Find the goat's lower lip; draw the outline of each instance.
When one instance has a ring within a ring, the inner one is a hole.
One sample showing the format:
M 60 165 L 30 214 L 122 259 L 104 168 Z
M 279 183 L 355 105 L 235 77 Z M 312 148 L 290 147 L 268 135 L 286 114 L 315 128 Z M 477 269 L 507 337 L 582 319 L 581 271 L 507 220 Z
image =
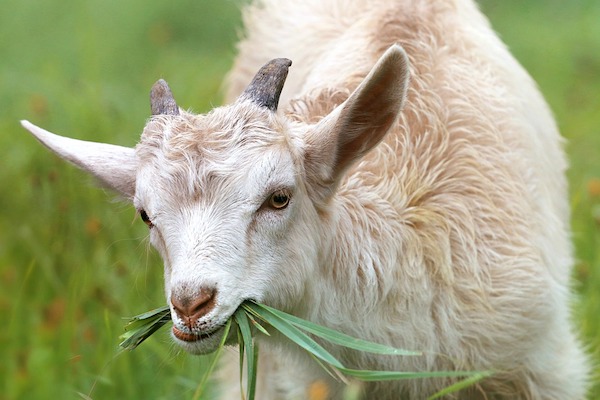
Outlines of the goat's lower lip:
M 202 340 L 207 338 L 211 336 L 211 334 L 201 334 L 187 333 L 180 330 L 177 327 L 173 326 L 172 331 L 175 337 L 180 340 L 187 342 L 194 342 Z

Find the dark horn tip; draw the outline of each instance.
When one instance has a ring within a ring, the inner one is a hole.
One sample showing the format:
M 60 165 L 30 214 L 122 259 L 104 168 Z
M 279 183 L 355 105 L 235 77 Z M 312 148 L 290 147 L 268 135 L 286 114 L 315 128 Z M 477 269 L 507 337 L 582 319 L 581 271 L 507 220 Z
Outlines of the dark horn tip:
M 249 99 L 260 106 L 265 107 L 273 111 L 277 111 L 280 95 L 287 77 L 289 67 L 292 65 L 292 61 L 286 58 L 276 58 L 265 64 L 257 73 L 242 95 L 242 99 Z
M 160 78 L 152 87 L 150 94 L 151 111 L 152 115 L 179 115 L 179 108 L 176 103 L 172 93 L 166 81 Z

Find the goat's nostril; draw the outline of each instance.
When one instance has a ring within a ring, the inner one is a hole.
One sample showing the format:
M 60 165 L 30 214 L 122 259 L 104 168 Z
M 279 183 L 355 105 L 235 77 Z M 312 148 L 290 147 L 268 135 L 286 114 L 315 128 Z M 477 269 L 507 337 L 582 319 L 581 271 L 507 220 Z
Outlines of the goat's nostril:
M 203 288 L 194 296 L 173 294 L 171 297 L 171 302 L 175 311 L 182 320 L 190 327 L 199 319 L 209 313 L 214 308 L 215 304 L 216 290 L 212 288 Z

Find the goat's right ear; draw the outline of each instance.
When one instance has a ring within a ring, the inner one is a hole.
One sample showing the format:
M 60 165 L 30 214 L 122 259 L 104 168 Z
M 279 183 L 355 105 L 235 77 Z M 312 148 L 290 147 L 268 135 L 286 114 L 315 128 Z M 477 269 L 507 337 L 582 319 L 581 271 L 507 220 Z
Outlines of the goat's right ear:
M 134 149 L 115 145 L 78 140 L 57 135 L 36 126 L 27 121 L 21 121 L 22 126 L 28 130 L 45 146 L 64 159 L 94 176 L 105 186 L 118 192 L 126 198 L 132 200 L 134 196 L 137 165 Z

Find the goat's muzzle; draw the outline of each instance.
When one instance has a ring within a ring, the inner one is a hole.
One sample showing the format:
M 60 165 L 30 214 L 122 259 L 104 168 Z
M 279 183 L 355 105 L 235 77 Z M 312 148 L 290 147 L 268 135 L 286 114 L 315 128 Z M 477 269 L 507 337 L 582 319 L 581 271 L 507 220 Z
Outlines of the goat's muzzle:
M 192 296 L 187 294 L 175 292 L 171 295 L 171 303 L 176 314 L 190 332 L 196 331 L 199 326 L 199 320 L 214 309 L 216 302 L 217 289 L 212 288 L 202 288 Z M 192 341 L 191 337 L 196 335 L 192 333 L 186 333 L 174 326 L 173 331 L 174 335 L 180 339 L 186 341 Z

